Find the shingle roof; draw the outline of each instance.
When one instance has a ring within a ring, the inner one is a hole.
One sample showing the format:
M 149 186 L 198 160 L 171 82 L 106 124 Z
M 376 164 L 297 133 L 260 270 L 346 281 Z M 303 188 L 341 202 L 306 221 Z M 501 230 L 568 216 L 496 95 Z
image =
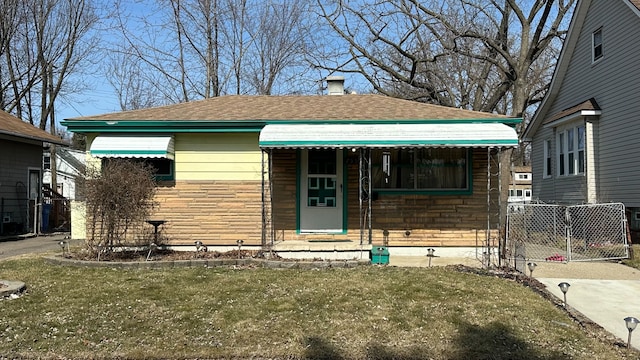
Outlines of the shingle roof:
M 322 96 L 225 96 L 153 108 L 82 117 L 67 120 L 87 120 L 110 121 L 123 120 L 146 121 L 180 120 L 229 121 L 306 120 L 378 120 L 453 119 L 479 119 L 506 118 L 506 116 L 421 103 L 378 95 L 356 95 Z
M 630 0 L 630 2 L 640 10 L 640 0 Z
M 583 110 L 601 110 L 599 106 L 594 98 L 589 99 L 576 105 L 570 107 L 559 112 L 555 114 L 551 117 L 544 121 L 544 125 L 545 124 L 555 121 L 569 115 L 579 112 Z
M 0 134 L 4 134 L 14 136 L 21 138 L 53 143 L 62 145 L 66 143 L 59 137 L 51 134 L 41 129 L 23 121 L 16 117 L 4 111 L 0 111 Z

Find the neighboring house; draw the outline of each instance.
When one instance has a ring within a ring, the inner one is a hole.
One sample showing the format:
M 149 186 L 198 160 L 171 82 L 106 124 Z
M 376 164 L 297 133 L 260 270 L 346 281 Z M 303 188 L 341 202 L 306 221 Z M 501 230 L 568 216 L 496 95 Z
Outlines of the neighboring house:
M 511 172 L 511 179 L 509 185 L 509 190 L 508 203 L 527 203 L 531 201 L 532 197 L 532 181 L 531 166 L 513 166 Z
M 42 196 L 41 190 L 42 180 L 42 157 L 44 144 L 49 143 L 65 145 L 60 137 L 54 136 L 5 112 L 0 110 L 0 236 L 20 234 L 31 232 L 38 232 L 34 228 L 34 213 L 39 214 L 35 209 L 39 207 Z M 39 222 L 37 215 L 35 222 Z
M 522 120 L 492 114 L 437 106 L 376 95 L 331 95 L 327 96 L 226 96 L 168 106 L 65 120 L 64 124 L 71 132 L 87 134 L 87 150 L 94 159 L 133 158 L 154 165 L 158 170 L 159 188 L 156 199 L 159 205 L 154 218 L 168 221 L 163 229 L 173 245 L 193 245 L 196 240 L 211 246 L 235 245 L 239 239 L 245 244 L 282 249 L 288 244 L 299 249 L 315 247 L 326 249 L 365 248 L 375 244 L 412 247 L 465 247 L 483 245 L 489 236 L 496 236 L 499 224 L 495 216 L 488 227 L 488 214 L 500 214 L 496 206 L 502 197 L 497 191 L 488 190 L 487 181 L 497 185 L 497 161 L 502 149 L 516 147 L 518 140 L 513 126 Z M 343 78 L 329 79 L 330 93 L 343 94 Z
M 55 154 L 56 160 L 56 181 L 57 183 L 55 187 L 51 185 L 51 157 L 49 149 L 45 149 L 43 156 L 43 184 L 48 186 L 67 199 L 72 200 L 76 200 L 76 182 L 78 177 L 84 176 L 86 168 L 86 152 L 69 148 L 64 148 L 58 147 Z
M 640 138 L 640 102 L 638 98 L 640 79 L 640 66 L 636 63 L 640 56 L 640 0 L 581 0 L 577 5 L 548 93 L 522 137 L 532 143 L 533 198 L 550 203 L 572 204 L 606 202 L 623 202 L 630 214 L 632 230 L 640 230 L 640 169 L 637 165 L 637 145 Z

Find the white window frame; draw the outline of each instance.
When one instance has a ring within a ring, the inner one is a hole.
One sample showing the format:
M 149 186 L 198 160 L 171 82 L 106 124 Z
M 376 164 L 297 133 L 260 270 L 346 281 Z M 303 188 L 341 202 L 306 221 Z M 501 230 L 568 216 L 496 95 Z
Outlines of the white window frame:
M 592 63 L 596 63 L 604 57 L 603 46 L 603 35 L 602 26 L 592 33 Z M 599 54 L 596 52 L 599 51 Z
M 552 144 L 550 139 L 546 139 L 545 141 L 544 139 L 544 155 L 543 174 L 543 178 L 548 178 L 552 177 Z
M 557 129 L 557 149 L 558 153 L 557 160 L 557 172 L 559 177 L 570 176 L 584 175 L 585 171 L 585 145 L 586 129 L 584 123 L 575 124 Z

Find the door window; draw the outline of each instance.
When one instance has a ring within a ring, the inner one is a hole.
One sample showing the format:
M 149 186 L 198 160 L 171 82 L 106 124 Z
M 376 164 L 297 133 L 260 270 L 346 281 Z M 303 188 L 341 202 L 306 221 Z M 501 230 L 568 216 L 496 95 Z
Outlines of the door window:
M 307 195 L 307 206 L 312 207 L 336 207 L 336 190 L 337 168 L 335 150 L 309 150 L 308 154 Z

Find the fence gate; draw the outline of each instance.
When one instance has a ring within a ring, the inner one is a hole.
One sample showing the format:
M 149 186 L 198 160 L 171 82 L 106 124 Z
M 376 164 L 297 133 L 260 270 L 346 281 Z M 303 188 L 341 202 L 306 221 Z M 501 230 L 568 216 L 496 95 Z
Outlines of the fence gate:
M 531 260 L 544 261 L 584 261 L 627 258 L 629 254 L 626 232 L 626 222 L 624 205 L 620 203 L 597 204 L 569 206 L 542 204 L 509 204 L 507 214 L 507 222 L 506 255 L 515 265 L 518 270 L 524 271 L 525 261 Z

